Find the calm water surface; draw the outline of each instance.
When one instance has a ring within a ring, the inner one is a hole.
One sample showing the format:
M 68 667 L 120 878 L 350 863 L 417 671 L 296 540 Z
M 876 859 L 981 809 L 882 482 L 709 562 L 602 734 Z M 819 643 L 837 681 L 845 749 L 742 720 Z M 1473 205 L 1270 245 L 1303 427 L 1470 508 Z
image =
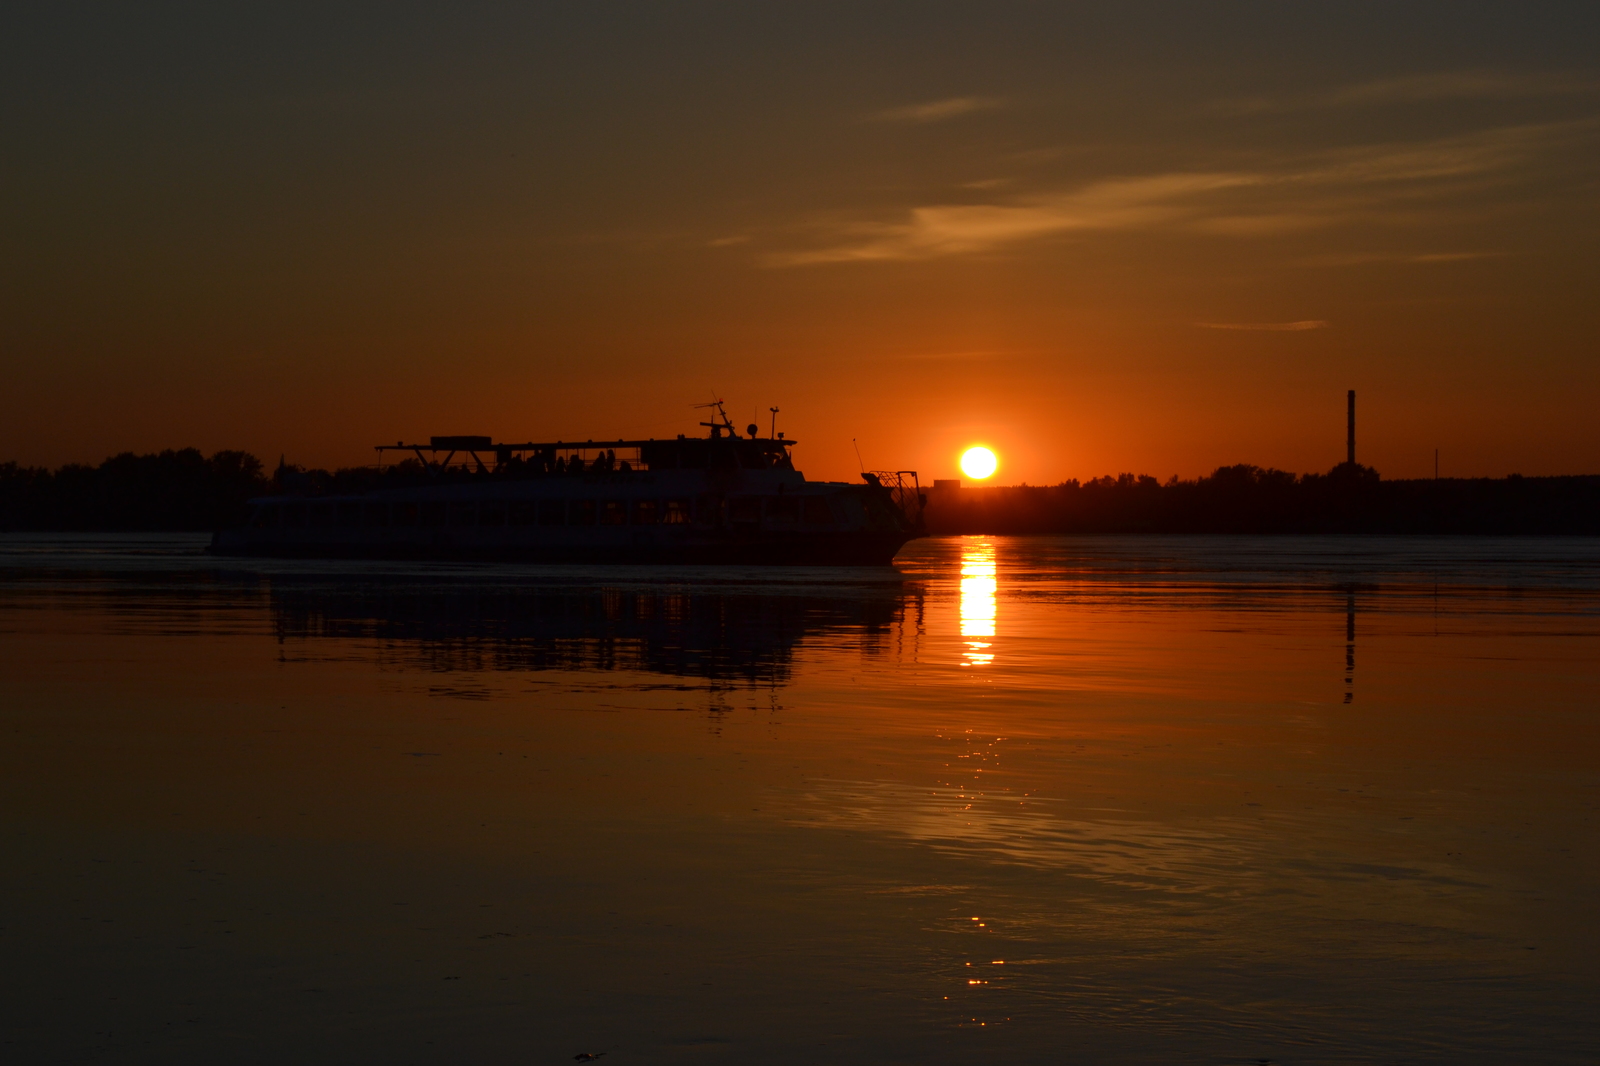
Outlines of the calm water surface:
M 0 538 L 1 1052 L 7 1062 L 555 1063 L 605 1051 L 609 1063 L 1335 1063 L 1592 1062 L 1599 1051 L 1600 541 L 1350 538 L 943 538 L 909 545 L 892 570 L 702 570 L 299 564 L 210 560 L 188 536 Z

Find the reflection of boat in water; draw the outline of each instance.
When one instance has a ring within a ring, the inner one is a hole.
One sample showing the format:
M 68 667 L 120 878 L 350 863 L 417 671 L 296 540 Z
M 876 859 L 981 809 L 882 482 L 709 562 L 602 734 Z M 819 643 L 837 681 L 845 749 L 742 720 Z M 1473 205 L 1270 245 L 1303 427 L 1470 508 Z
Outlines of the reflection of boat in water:
M 622 670 L 706 679 L 718 686 L 785 682 L 796 648 L 806 638 L 829 633 L 871 649 L 880 645 L 906 608 L 908 592 L 897 582 L 785 589 L 711 586 L 558 584 L 501 579 L 417 582 L 399 577 L 330 581 L 273 577 L 269 594 L 274 626 L 281 639 L 349 639 L 377 642 L 379 658 L 420 669 L 446 671 Z
M 254 500 L 243 525 L 216 533 L 210 550 L 216 554 L 257 556 L 516 559 L 540 562 L 632 562 L 886 565 L 905 542 L 921 534 L 922 498 L 914 471 L 863 473 L 864 484 L 807 481 L 792 465 L 791 442 L 779 434 L 760 439 L 753 424 L 741 438 L 717 403 L 708 438 L 499 444 L 486 437 L 433 437 L 428 444 L 382 446 L 415 453 L 412 476 L 391 473 L 379 486 L 356 496 L 290 494 Z

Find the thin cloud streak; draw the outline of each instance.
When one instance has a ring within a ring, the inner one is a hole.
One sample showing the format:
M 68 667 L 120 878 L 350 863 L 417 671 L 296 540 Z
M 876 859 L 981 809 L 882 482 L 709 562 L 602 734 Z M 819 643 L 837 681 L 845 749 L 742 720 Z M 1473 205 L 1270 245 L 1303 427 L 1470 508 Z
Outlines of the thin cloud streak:
M 906 224 L 861 224 L 841 234 L 854 238 L 832 247 L 800 252 L 779 253 L 768 258 L 769 266 L 794 266 L 836 262 L 926 258 L 978 252 L 1048 234 L 1079 230 L 1133 229 L 1179 220 L 1185 211 L 1177 203 L 1185 196 L 1252 183 L 1252 176 L 1221 174 L 1171 174 L 1147 178 L 1102 182 L 1070 194 L 1005 205 L 952 205 L 913 208 Z
M 1468 71 L 1424 74 L 1365 82 L 1326 94 L 1323 98 L 1329 105 L 1431 101 L 1456 99 L 1519 98 L 1592 93 L 1600 87 L 1592 77 L 1582 77 L 1561 73 L 1512 73 L 1488 71 Z
M 1453 263 L 1501 257 L 1507 253 L 1494 251 L 1468 251 L 1463 252 L 1409 253 L 1340 253 L 1309 257 L 1298 261 L 1297 265 L 1309 267 L 1333 267 L 1356 266 L 1385 263 L 1419 265 Z
M 1200 328 L 1217 330 L 1240 331 L 1296 332 L 1327 329 L 1331 327 L 1331 323 L 1324 320 L 1302 320 L 1289 322 L 1271 323 L 1222 323 L 1200 322 L 1194 324 Z
M 903 122 L 923 124 L 943 121 L 982 111 L 999 109 L 1005 102 L 993 97 L 965 96 L 882 110 L 867 117 L 872 121 Z
M 910 361 L 940 361 L 985 360 L 1025 357 L 1036 353 L 1035 349 L 981 349 L 979 350 L 914 352 L 900 354 L 892 357 L 899 360 Z
M 1421 254 L 1410 257 L 1408 261 L 1422 264 L 1459 262 L 1485 258 L 1499 257 L 1505 254 L 1500 252 L 1459 252 L 1457 253 L 1431 253 Z
M 1509 172 L 1549 147 L 1593 130 L 1593 121 L 1503 128 L 1418 144 L 1364 146 L 1303 156 L 1285 166 L 1244 170 L 1182 172 L 1106 179 L 1072 190 L 985 204 L 913 206 L 904 222 L 858 222 L 822 227 L 831 240 L 821 247 L 772 253 L 763 260 L 770 267 L 793 267 L 831 263 L 922 259 L 987 252 L 1046 236 L 1095 231 L 1166 230 L 1238 236 L 1270 236 L 1322 228 L 1359 219 L 1397 216 L 1403 206 L 1412 219 L 1435 208 L 1439 184 Z M 1248 189 L 1251 197 L 1243 201 L 1237 194 Z
M 1592 77 L 1553 72 L 1525 73 L 1485 70 L 1473 70 L 1419 74 L 1367 81 L 1320 92 L 1276 98 L 1261 97 L 1218 101 L 1214 109 L 1234 114 L 1279 113 L 1310 109 L 1373 106 L 1450 101 L 1523 99 L 1600 93 L 1600 82 Z

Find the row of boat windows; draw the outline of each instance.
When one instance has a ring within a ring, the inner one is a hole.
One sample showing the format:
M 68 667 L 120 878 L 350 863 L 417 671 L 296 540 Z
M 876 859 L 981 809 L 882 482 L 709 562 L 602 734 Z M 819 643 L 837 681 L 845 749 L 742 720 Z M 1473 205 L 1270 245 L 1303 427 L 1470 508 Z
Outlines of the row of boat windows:
M 685 499 L 608 500 L 466 501 L 442 502 L 318 501 L 260 505 L 251 515 L 248 524 L 256 529 L 319 527 L 369 528 L 393 526 L 458 527 L 687 524 L 694 520 L 713 525 L 723 516 L 723 499 L 710 495 L 696 501 Z M 763 519 L 776 524 L 826 524 L 835 521 L 828 503 L 822 496 L 779 496 L 771 497 L 734 497 L 726 500 L 726 518 L 734 524 L 759 524 Z

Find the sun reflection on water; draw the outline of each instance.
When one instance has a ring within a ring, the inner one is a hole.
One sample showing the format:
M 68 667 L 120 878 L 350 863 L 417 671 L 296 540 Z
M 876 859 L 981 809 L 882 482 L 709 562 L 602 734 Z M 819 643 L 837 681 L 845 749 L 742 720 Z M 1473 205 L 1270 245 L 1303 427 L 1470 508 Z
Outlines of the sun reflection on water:
M 968 648 L 964 655 L 967 665 L 981 666 L 992 663 L 995 657 L 991 650 L 996 632 L 996 594 L 997 590 L 995 548 L 993 542 L 982 541 L 963 550 L 960 589 L 960 632 Z

